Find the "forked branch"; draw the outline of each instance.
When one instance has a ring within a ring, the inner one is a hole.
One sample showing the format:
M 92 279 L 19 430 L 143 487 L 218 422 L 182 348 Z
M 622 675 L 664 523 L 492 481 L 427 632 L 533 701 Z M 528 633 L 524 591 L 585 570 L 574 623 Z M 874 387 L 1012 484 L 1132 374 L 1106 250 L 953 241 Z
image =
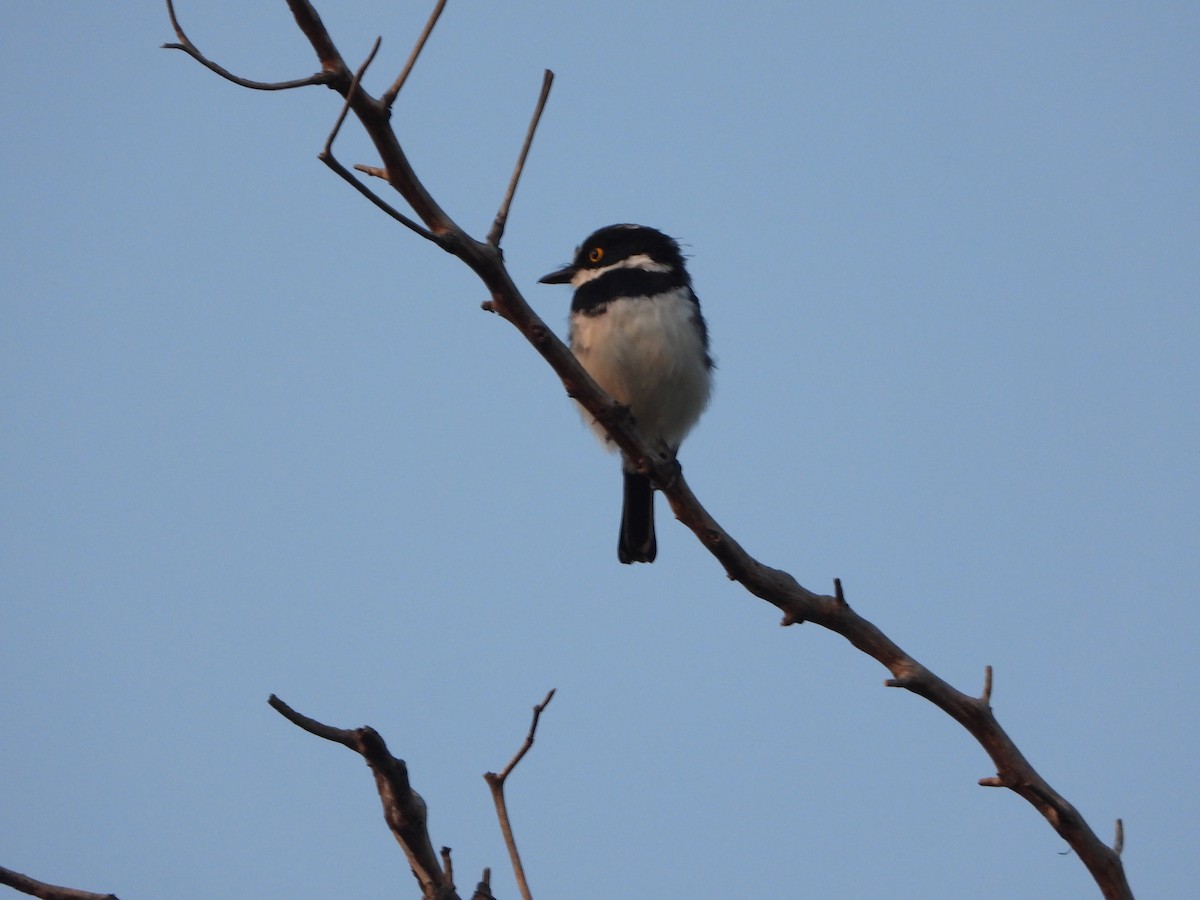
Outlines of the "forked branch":
M 566 391 L 606 428 L 613 442 L 666 495 L 677 518 L 687 526 L 733 578 L 754 595 L 779 608 L 785 625 L 810 621 L 836 632 L 891 671 L 888 686 L 901 687 L 933 702 L 967 729 L 991 757 L 998 773 L 983 782 L 1008 787 L 1033 805 L 1084 862 L 1106 898 L 1132 898 L 1119 855 L 1123 831 L 1115 849 L 1101 842 L 1079 813 L 1038 775 L 997 722 L 990 707 L 990 681 L 981 697 L 967 696 L 936 676 L 850 607 L 838 583 L 834 597 L 804 589 L 788 572 L 767 566 L 750 556 L 716 521 L 693 494 L 674 459 L 646 443 L 625 410 L 595 384 L 561 340 L 530 308 L 508 273 L 498 246 L 523 162 L 550 85 L 548 75 L 509 188 L 486 241 L 472 238 L 438 205 L 413 170 L 390 123 L 391 106 L 411 67 L 411 62 L 381 99 L 369 97 L 349 70 L 308 0 L 288 0 L 289 7 L 320 60 L 324 77 L 278 84 L 273 89 L 322 82 L 340 93 L 376 147 L 382 165 L 356 168 L 383 177 L 405 199 L 431 239 L 460 259 L 480 277 L 490 295 L 483 307 L 502 316 L 519 330 L 559 376 Z M 180 44 L 166 45 L 184 50 L 224 78 L 230 74 L 199 54 L 183 34 L 170 10 Z M 444 4 L 440 1 L 410 59 L 414 62 Z M 354 181 L 358 190 L 395 218 L 394 212 Z M 331 165 L 344 179 L 345 170 Z M 246 87 L 264 87 L 248 81 Z
M 378 52 L 382 40 L 377 37 L 370 52 L 355 74 L 347 91 L 345 102 L 318 157 L 323 162 L 355 189 L 388 215 L 416 234 L 435 243 L 439 242 L 437 237 L 386 202 L 366 186 L 339 162 L 333 154 L 332 147 L 350 109 L 352 98 L 356 96 L 363 76 Z
M 178 39 L 177 43 L 163 43 L 162 49 L 177 49 L 183 51 L 204 66 L 227 80 L 242 87 L 257 90 L 272 91 L 285 90 L 319 84 L 328 84 L 330 80 L 330 73 L 323 71 L 304 78 L 278 82 L 264 82 L 247 79 L 235 75 L 223 67 L 204 56 L 192 42 L 179 23 L 171 0 L 167 0 L 167 8 L 172 26 Z
M 343 745 L 361 755 L 372 771 L 387 823 L 408 858 L 414 875 L 421 887 L 423 900 L 459 900 L 451 876 L 443 867 L 428 834 L 426 802 L 410 785 L 406 764 L 390 754 L 382 737 L 370 726 L 353 729 L 343 729 L 324 724 L 295 711 L 275 695 L 270 695 L 269 704 L 291 722 L 311 734 Z
M 484 776 L 492 795 L 501 829 L 520 892 L 525 900 L 533 900 L 530 891 L 518 850 L 508 814 L 504 790 L 505 783 L 509 775 L 533 745 L 536 732 L 541 715 L 555 694 L 555 689 L 551 689 L 542 702 L 534 707 L 530 726 L 522 746 L 499 774 L 488 772 Z

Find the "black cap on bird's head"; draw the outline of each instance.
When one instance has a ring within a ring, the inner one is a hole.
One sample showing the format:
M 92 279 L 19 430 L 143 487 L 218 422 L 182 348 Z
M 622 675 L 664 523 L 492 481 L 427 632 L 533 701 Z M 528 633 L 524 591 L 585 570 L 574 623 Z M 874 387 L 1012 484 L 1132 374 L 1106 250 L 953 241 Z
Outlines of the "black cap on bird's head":
M 682 271 L 685 266 L 678 242 L 653 227 L 631 224 L 618 224 L 599 229 L 589 236 L 577 249 L 572 263 L 539 279 L 539 283 L 550 284 L 570 283 L 579 272 L 608 268 L 639 256 L 638 267 L 652 271 Z

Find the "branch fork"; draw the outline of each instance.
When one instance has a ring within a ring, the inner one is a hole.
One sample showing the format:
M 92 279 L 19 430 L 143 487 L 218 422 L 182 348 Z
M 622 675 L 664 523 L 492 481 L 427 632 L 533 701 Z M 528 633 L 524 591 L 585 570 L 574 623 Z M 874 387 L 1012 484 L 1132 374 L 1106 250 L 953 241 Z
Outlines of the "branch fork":
M 405 762 L 393 756 L 376 730 L 368 726 L 352 729 L 339 728 L 325 724 L 298 712 L 272 693 L 269 705 L 293 724 L 310 734 L 345 746 L 362 756 L 374 776 L 386 821 L 409 861 L 413 874 L 421 888 L 423 900 L 460 900 L 455 887 L 451 848 L 444 846 L 435 854 L 427 825 L 427 803 L 412 787 Z M 484 775 L 491 792 L 518 886 L 525 900 L 532 900 L 511 827 L 504 796 L 504 782 L 531 748 L 541 715 L 555 694 L 552 688 L 541 703 L 535 706 L 532 721 L 523 744 L 499 775 L 490 772 Z M 471 900 L 491 900 L 490 882 L 491 870 L 486 868 Z M 91 900 L 97 895 L 85 895 L 77 900 Z

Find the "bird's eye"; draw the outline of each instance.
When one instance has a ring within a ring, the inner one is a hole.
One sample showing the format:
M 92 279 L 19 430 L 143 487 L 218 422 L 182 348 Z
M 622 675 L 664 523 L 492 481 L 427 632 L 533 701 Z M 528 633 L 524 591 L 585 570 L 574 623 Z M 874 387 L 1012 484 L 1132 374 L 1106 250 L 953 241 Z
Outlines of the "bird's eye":
M 588 255 L 589 262 L 596 263 L 601 261 L 604 255 L 603 249 L 599 247 L 593 247 L 590 251 Z

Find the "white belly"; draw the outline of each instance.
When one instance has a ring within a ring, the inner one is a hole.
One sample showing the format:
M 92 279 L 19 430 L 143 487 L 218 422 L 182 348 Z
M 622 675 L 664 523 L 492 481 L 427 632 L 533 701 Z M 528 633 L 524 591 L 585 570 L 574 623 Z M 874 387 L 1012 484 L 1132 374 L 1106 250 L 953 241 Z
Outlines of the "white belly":
M 663 441 L 674 450 L 696 422 L 708 403 L 711 387 L 710 373 L 706 365 L 706 352 L 693 319 L 697 311 L 684 287 L 662 298 L 623 298 L 609 303 L 604 313 L 597 316 L 575 316 L 571 330 L 571 347 L 584 367 L 603 389 L 620 402 L 629 406 L 641 433 L 652 442 Z M 601 439 L 607 439 L 601 427 L 591 422 Z

